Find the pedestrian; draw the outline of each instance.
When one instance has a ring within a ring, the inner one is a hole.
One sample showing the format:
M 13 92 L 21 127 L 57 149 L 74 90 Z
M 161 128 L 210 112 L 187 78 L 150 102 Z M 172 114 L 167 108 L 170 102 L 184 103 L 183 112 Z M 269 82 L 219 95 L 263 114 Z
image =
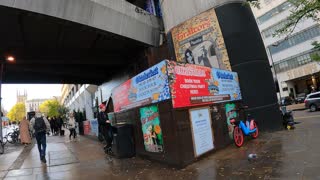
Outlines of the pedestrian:
M 47 118 L 51 121 L 48 122 L 50 122 L 50 126 L 52 135 L 54 135 L 54 122 L 52 118 Z
M 35 117 L 31 119 L 30 124 L 30 130 L 35 133 L 35 135 L 38 147 L 40 158 L 40 160 L 44 163 L 46 163 L 46 157 L 45 159 L 46 153 L 46 133 L 49 133 L 50 131 L 50 125 L 47 119 L 43 116 L 42 116 L 40 112 L 36 112 L 36 113 Z
M 31 143 L 31 140 L 29 128 L 29 121 L 25 118 L 27 117 L 24 117 L 20 124 L 19 128 L 20 130 L 20 136 L 21 144 L 27 145 Z
M 76 122 L 74 117 L 74 113 L 72 111 L 69 115 L 69 122 L 68 122 L 70 134 L 69 135 L 69 139 L 71 142 L 71 138 L 73 135 L 73 139 L 75 142 L 76 134 L 76 129 L 75 131 L 76 126 Z
M 62 135 L 61 130 L 62 132 L 62 129 L 63 121 L 61 117 L 59 117 L 57 118 L 58 130 L 59 134 Z
M 106 142 L 106 146 L 103 148 L 107 151 L 105 152 L 111 152 L 112 142 L 112 129 L 111 124 L 106 114 L 106 105 L 103 103 L 99 105 L 100 110 L 98 118 L 99 123 L 102 127 L 101 128 L 102 133 Z
M 54 131 L 54 135 L 57 135 L 58 131 L 58 125 L 56 117 L 53 117 L 53 121 Z

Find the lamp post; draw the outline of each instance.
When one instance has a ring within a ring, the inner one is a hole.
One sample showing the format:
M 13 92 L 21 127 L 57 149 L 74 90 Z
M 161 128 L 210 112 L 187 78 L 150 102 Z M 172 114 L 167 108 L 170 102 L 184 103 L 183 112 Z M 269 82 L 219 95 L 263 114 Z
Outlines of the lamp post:
M 267 47 L 269 55 L 270 55 L 270 60 L 271 58 L 272 65 L 275 75 L 276 80 L 278 84 L 279 90 L 280 105 L 281 105 L 281 101 L 282 97 L 281 96 L 281 92 L 278 78 L 277 71 L 275 67 L 272 55 L 270 48 L 271 47 Z M 272 46 L 276 47 L 277 46 L 280 44 L 272 44 Z
M 11 62 L 15 61 L 15 58 L 12 56 L 7 56 L 5 60 L 7 60 L 5 61 L 1 61 L 0 64 L 1 68 L 0 66 L 0 137 L 1 141 L 3 140 L 2 125 L 2 119 L 3 115 L 2 108 L 2 85 L 3 77 L 5 62 L 8 61 Z

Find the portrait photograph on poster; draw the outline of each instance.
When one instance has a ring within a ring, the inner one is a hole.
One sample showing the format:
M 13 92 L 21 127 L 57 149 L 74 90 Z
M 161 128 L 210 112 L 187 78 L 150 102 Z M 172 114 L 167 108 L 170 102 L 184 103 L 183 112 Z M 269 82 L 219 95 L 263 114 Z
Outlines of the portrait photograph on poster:
M 179 25 L 172 30 L 172 38 L 174 45 L 176 56 L 176 61 L 181 62 L 192 64 L 202 65 L 211 68 L 215 68 L 227 70 L 231 70 L 228 54 L 226 48 L 222 34 L 218 20 L 214 9 L 211 9 L 192 18 Z

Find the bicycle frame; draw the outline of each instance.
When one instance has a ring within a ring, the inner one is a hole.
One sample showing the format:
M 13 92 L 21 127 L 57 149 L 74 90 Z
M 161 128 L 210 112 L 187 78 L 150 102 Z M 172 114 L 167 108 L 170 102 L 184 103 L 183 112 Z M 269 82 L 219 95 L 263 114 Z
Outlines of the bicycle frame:
M 239 125 L 239 127 L 243 132 L 246 136 L 250 135 L 256 132 L 256 128 L 255 128 L 251 130 L 250 129 L 250 124 L 248 128 L 245 123 L 244 124 L 242 120 L 240 120 Z

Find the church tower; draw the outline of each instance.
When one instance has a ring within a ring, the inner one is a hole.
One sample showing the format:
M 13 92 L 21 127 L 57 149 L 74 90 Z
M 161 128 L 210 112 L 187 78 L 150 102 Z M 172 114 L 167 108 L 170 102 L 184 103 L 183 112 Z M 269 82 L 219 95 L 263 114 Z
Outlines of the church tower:
M 27 93 L 25 89 L 23 93 L 23 94 L 19 91 L 17 91 L 17 103 L 25 103 L 27 99 Z

